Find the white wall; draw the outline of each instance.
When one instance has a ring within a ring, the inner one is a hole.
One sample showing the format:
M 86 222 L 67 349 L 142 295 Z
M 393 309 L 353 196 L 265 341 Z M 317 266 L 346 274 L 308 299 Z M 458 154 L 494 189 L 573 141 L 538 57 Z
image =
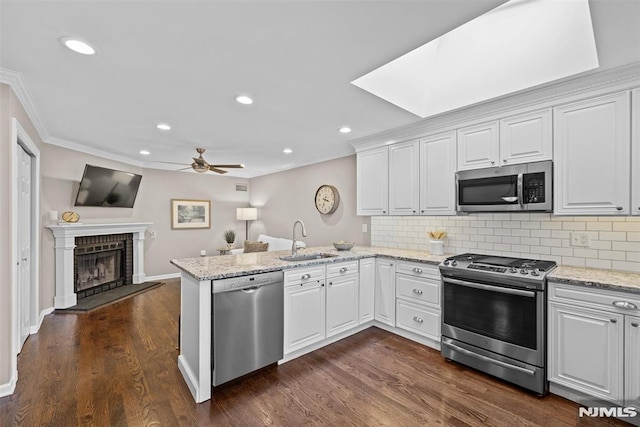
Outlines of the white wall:
M 466 252 L 554 260 L 560 264 L 573 266 L 621 270 L 640 273 L 640 217 L 577 217 L 554 216 L 548 213 L 488 213 L 463 216 L 407 217 L 372 217 L 371 244 L 375 246 L 429 250 L 428 231 L 443 230 L 448 233 L 445 243 L 445 252 L 456 254 Z M 590 248 L 574 247 L 570 245 L 571 231 L 587 232 L 590 239 Z
M 369 245 L 371 234 L 362 232 L 362 225 L 366 223 L 368 229 L 370 221 L 368 217 L 357 217 L 356 212 L 356 159 L 354 155 L 250 179 L 250 195 L 251 205 L 258 208 L 258 221 L 252 222 L 249 234 L 250 239 L 254 239 L 262 233 L 291 239 L 293 223 L 298 219 L 304 222 L 308 236 L 302 239 L 309 246 L 331 245 L 333 241 L 341 240 L 352 241 L 359 245 Z M 330 215 L 321 215 L 315 207 L 315 193 L 322 184 L 334 185 L 340 193 L 340 203 L 336 212 Z M 297 236 L 301 236 L 299 230 Z

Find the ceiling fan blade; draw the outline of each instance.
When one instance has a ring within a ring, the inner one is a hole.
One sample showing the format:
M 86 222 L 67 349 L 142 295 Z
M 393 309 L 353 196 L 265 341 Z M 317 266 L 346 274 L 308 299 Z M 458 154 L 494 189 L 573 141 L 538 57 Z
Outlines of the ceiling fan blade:
M 209 169 L 214 172 L 221 174 L 225 174 L 228 172 L 226 171 L 213 166 L 209 166 Z
M 217 168 L 243 168 L 245 167 L 244 164 L 227 164 L 221 165 L 215 164 L 217 165 L 210 165 Z
M 188 170 L 193 168 L 190 166 L 189 167 L 183 168 L 176 170 L 177 171 Z
M 160 161 L 156 161 L 154 162 L 161 163 L 171 164 L 182 165 L 187 165 L 189 164 L 181 163 L 174 162 Z
M 193 158 L 194 161 L 199 164 L 204 164 L 206 163 L 205 160 L 201 157 L 197 158 Z

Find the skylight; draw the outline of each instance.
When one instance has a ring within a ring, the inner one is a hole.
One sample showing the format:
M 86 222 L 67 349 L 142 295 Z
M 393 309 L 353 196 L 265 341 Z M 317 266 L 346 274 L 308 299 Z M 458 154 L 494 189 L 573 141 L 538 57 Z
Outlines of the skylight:
M 423 118 L 480 102 L 590 70 L 599 66 L 588 0 L 559 1 L 555 0 L 512 0 L 353 81 L 354 85 Z

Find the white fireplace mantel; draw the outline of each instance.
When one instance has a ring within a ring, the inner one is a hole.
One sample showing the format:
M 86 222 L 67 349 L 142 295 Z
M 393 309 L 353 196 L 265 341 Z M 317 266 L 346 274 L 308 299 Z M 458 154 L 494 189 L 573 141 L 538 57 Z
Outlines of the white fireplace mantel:
M 131 233 L 133 234 L 133 276 L 132 280 L 134 284 L 144 283 L 146 278 L 144 270 L 144 245 L 145 231 L 151 223 L 112 223 L 100 224 L 96 223 L 82 224 L 65 223 L 46 226 L 51 229 L 54 236 L 55 258 L 55 297 L 54 302 L 55 308 L 67 308 L 77 304 L 77 299 L 74 290 L 74 261 L 75 237 Z

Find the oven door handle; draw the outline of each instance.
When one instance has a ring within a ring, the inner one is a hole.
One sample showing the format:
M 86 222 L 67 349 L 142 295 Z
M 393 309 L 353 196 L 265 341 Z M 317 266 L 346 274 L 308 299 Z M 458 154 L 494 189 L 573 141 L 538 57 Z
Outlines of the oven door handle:
M 518 366 L 478 354 L 466 349 L 444 341 L 441 343 L 455 351 L 459 352 L 471 357 L 509 369 L 518 371 L 532 376 L 535 375 L 535 371 Z
M 446 277 L 442 280 L 447 283 L 479 289 L 508 294 L 514 295 L 535 298 L 535 292 L 533 291 L 522 290 L 483 284 L 471 282 Z

